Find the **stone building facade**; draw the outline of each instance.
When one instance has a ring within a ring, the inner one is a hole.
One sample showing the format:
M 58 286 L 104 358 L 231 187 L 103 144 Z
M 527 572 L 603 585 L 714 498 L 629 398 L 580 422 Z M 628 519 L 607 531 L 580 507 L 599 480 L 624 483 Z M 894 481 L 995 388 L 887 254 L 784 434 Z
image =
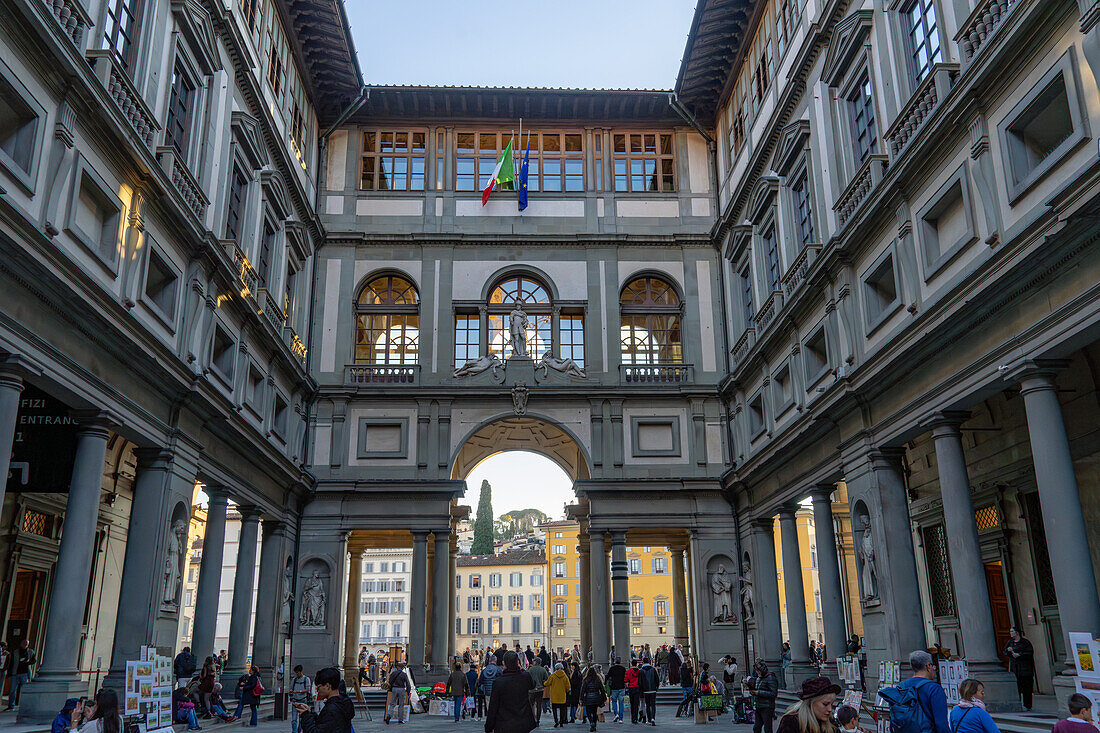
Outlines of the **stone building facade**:
M 546 606 L 547 582 L 545 554 L 540 548 L 506 551 L 491 555 L 463 555 L 457 558 L 454 593 L 457 606 L 454 630 L 456 637 L 456 652 L 496 649 L 505 644 L 512 650 L 517 643 L 523 651 L 529 646 L 535 651 L 547 645 Z

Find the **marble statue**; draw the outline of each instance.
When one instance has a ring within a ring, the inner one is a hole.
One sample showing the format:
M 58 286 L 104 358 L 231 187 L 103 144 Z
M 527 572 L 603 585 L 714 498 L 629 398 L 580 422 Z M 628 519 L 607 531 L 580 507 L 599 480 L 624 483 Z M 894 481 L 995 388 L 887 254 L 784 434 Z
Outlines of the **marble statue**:
M 324 583 L 318 570 L 314 570 L 310 578 L 305 581 L 302 593 L 302 608 L 299 620 L 301 627 L 325 628 L 326 624 L 325 620 L 327 599 L 324 589 Z
M 168 543 L 164 569 L 165 579 L 164 592 L 162 602 L 169 604 L 178 604 L 179 593 L 181 585 L 185 555 L 183 551 L 186 543 L 186 527 L 182 521 L 176 520 L 170 529 L 168 536 Z
M 526 313 L 522 310 L 521 306 L 517 303 L 509 315 L 509 328 L 511 340 L 511 347 L 513 356 L 524 358 L 530 356 L 527 352 L 526 335 L 527 330 L 530 324 Z
M 714 605 L 713 622 L 727 622 L 735 619 L 732 608 L 732 593 L 733 585 L 729 578 L 724 564 L 719 564 L 717 570 L 712 576 L 710 584 Z
M 754 618 L 754 601 L 751 570 L 747 562 L 742 564 L 742 573 L 740 577 L 742 584 L 741 595 L 742 605 L 746 619 L 750 619 Z
M 535 366 L 536 370 L 542 369 L 542 378 L 544 379 L 549 375 L 547 370 L 552 369 L 568 376 L 580 378 L 586 378 L 586 372 L 578 366 L 572 358 L 561 359 L 554 357 L 547 349 Z
M 494 378 L 499 378 L 502 366 L 500 359 L 496 354 L 488 354 L 475 359 L 467 361 L 453 372 L 454 378 L 459 378 L 476 375 L 491 370 Z
M 877 598 L 877 573 L 875 567 L 875 549 L 871 529 L 870 518 L 865 514 L 860 517 L 862 532 L 859 554 L 862 564 L 862 582 L 863 598 L 868 600 Z
M 288 565 L 285 570 L 283 580 L 283 596 L 280 619 L 284 623 L 288 623 L 290 618 L 293 598 L 292 587 L 292 567 Z

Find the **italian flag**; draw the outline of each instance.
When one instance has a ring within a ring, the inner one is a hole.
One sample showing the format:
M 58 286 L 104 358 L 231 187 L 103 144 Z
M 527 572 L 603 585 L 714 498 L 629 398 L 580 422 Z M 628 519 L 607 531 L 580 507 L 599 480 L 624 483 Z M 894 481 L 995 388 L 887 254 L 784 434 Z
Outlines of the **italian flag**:
M 482 199 L 483 206 L 486 205 L 492 192 L 498 187 L 503 187 L 505 183 L 514 185 L 515 177 L 515 172 L 513 160 L 513 141 L 510 140 L 497 162 L 491 178 L 487 185 L 483 190 Z

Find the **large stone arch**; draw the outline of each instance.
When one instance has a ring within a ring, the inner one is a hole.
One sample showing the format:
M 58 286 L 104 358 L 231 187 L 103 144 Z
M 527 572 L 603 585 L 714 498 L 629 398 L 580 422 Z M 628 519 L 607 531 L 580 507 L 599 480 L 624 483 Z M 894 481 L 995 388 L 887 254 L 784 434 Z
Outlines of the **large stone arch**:
M 519 416 L 509 414 L 492 418 L 482 423 L 465 436 L 452 456 L 451 465 L 451 478 L 462 480 L 480 463 L 495 454 L 512 450 L 527 451 L 544 455 L 562 468 L 573 481 L 591 478 L 591 463 L 586 449 L 573 433 L 559 423 L 549 418 L 534 414 Z

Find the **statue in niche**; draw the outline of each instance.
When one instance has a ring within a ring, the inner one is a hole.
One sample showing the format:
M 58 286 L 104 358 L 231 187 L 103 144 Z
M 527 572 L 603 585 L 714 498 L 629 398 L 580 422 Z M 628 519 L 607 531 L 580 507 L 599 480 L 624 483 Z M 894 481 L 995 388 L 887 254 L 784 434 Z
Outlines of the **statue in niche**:
M 500 378 L 502 366 L 500 359 L 496 354 L 488 354 L 475 359 L 467 361 L 453 372 L 453 377 L 458 378 L 476 375 L 491 370 L 494 378 Z
M 863 514 L 860 519 L 862 529 L 859 555 L 862 565 L 862 571 L 861 575 L 863 595 L 864 600 L 877 599 L 877 573 L 875 567 L 875 548 L 871 530 L 870 516 Z
M 186 531 L 186 527 L 182 521 L 178 520 L 173 523 L 168 534 L 167 551 L 164 569 L 165 579 L 164 592 L 162 600 L 165 604 L 178 605 L 179 594 L 182 580 Z
M 741 598 L 743 609 L 746 619 L 750 619 L 754 618 L 754 602 L 752 576 L 750 567 L 747 562 L 742 562 L 742 572 L 740 579 L 742 583 L 741 594 Z
M 728 575 L 724 564 L 719 564 L 716 571 L 711 578 L 710 587 L 712 594 L 714 606 L 713 621 L 717 623 L 728 622 L 737 620 L 733 612 L 732 599 L 733 585 Z
M 318 570 L 314 570 L 310 578 L 305 581 L 302 593 L 302 608 L 299 621 L 301 627 L 324 628 L 326 624 L 325 620 L 327 600 L 324 588 L 324 582 Z
M 567 376 L 579 378 L 586 378 L 586 372 L 578 366 L 572 358 L 561 359 L 554 357 L 548 349 L 543 354 L 535 367 L 536 371 L 542 369 L 542 379 L 547 379 L 549 369 L 552 369 Z
M 285 624 L 289 623 L 293 598 L 292 590 L 292 567 L 288 565 L 285 570 L 283 580 L 283 596 L 281 612 L 281 622 Z
M 517 357 L 524 358 L 530 357 L 527 351 L 526 337 L 526 333 L 530 323 L 526 313 L 522 309 L 518 302 L 509 315 L 509 328 L 511 340 L 512 355 Z

